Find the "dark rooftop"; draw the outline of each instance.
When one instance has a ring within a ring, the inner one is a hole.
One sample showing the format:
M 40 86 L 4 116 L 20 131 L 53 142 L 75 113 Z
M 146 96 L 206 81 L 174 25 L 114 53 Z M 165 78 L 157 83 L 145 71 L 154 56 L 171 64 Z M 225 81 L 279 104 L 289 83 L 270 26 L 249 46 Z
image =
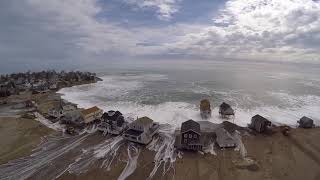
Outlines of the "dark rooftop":
M 130 135 L 134 136 L 138 136 L 142 134 L 143 132 L 144 131 L 133 130 L 135 129 L 130 129 L 128 130 L 124 133 Z
M 230 105 L 224 102 L 220 105 L 220 108 L 223 110 L 225 110 L 231 107 Z
M 271 122 L 269 120 L 257 114 L 258 115 L 256 115 L 252 117 L 252 121 L 262 122 L 265 121 Z
M 181 126 L 181 133 L 183 133 L 187 131 L 191 130 L 199 134 L 200 134 L 200 124 L 197 122 L 192 120 L 188 120 L 188 121 L 183 122 Z

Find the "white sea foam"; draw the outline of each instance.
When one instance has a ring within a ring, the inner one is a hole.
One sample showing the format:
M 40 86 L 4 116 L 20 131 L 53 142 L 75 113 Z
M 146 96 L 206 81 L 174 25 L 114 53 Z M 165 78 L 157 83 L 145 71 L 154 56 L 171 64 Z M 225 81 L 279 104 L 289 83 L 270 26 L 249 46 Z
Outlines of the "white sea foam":
M 88 149 L 83 149 L 83 153 L 79 156 L 75 162 L 69 165 L 68 170 L 71 173 L 79 174 L 87 172 L 90 168 L 92 166 L 97 163 L 98 159 L 103 159 L 103 161 L 100 167 L 105 168 L 110 171 L 111 165 L 117 154 L 119 148 L 124 144 L 122 136 L 118 136 L 113 138 L 108 139 L 103 142 L 92 147 L 86 148 Z
M 28 157 L 18 159 L 10 162 L 6 164 L 0 166 L 0 180 L 23 179 L 29 179 L 32 175 L 37 174 L 38 179 L 53 179 L 60 175 L 65 169 L 54 169 L 54 171 L 47 172 L 52 162 L 80 145 L 89 135 L 88 133 L 87 135 L 71 137 L 55 137 L 49 138 L 38 147 L 34 152 L 34 154 Z
M 233 138 L 236 140 L 237 146 L 235 149 L 235 150 L 240 152 L 240 154 L 244 159 L 247 155 L 247 151 L 242 141 L 242 139 L 239 131 L 235 131 L 234 135 L 233 133 Z
M 127 150 L 128 154 L 128 158 L 127 163 L 124 169 L 118 178 L 118 180 L 124 180 L 128 177 L 135 171 L 137 167 L 137 163 L 140 152 L 140 149 L 137 147 L 132 143 L 131 142 L 128 146 Z
M 163 166 L 163 170 L 162 174 L 165 175 L 170 169 L 174 170 L 174 161 L 175 163 L 177 157 L 177 153 L 175 148 L 174 145 L 175 141 L 175 137 L 174 133 L 175 129 L 173 126 L 167 124 L 165 125 L 160 126 L 159 135 L 157 138 L 153 139 L 153 141 L 146 147 L 150 150 L 156 152 L 154 159 L 154 167 L 149 176 L 148 179 L 152 179 L 155 174 L 160 166 Z
M 216 156 L 217 155 L 214 149 L 215 143 L 213 142 L 209 144 L 207 148 L 206 146 L 203 151 L 205 153 L 210 153 L 211 155 L 215 155 Z
M 85 108 L 96 105 L 105 110 L 119 110 L 127 116 L 134 118 L 144 116 L 148 116 L 158 122 L 165 124 L 169 124 L 175 127 L 179 127 L 181 123 L 189 119 L 200 120 L 198 104 L 194 104 L 190 102 L 165 102 L 154 105 L 146 105 L 138 102 L 128 101 L 126 97 L 131 91 L 138 91 L 144 88 L 145 83 L 151 81 L 157 81 L 166 78 L 166 76 L 155 76 L 148 75 L 144 76 L 121 77 L 113 76 L 103 77 L 104 81 L 93 84 L 68 88 L 63 89 L 59 92 L 63 94 L 62 97 L 67 100 L 76 103 L 81 107 Z M 320 96 L 310 95 L 304 95 L 296 96 L 283 92 L 269 92 L 265 93 L 271 98 L 275 98 L 282 103 L 278 106 L 274 105 L 267 105 L 259 101 L 247 94 L 237 91 L 224 92 L 213 90 L 206 88 L 205 92 L 210 91 L 210 93 L 221 94 L 222 100 L 229 102 L 233 102 L 236 113 L 235 117 L 232 121 L 241 126 L 246 126 L 251 121 L 251 117 L 257 114 L 261 114 L 277 124 L 286 124 L 291 126 L 295 126 L 297 121 L 303 116 L 308 116 L 313 119 L 317 125 L 320 125 Z M 208 120 L 215 123 L 219 123 L 223 121 L 219 118 L 218 108 L 214 106 L 212 117 Z M 254 103 L 256 106 L 250 108 L 244 108 L 246 103 Z M 108 101 L 108 96 L 112 97 L 113 101 Z

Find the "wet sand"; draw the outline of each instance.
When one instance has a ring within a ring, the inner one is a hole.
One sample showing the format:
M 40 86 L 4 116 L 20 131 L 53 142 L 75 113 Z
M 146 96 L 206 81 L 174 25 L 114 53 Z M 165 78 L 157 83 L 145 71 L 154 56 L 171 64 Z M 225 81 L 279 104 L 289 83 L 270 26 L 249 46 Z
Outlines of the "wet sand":
M 320 129 L 293 129 L 289 138 L 284 136 L 279 131 L 271 136 L 259 135 L 249 135 L 242 138 L 248 154 L 245 158 L 241 156 L 239 152 L 232 149 L 222 150 L 215 148 L 217 155 L 195 153 L 193 152 L 184 152 L 181 159 L 179 157 L 172 167 L 166 173 L 161 165 L 152 179 L 195 180 L 193 179 L 206 180 L 214 180 L 218 179 L 223 180 L 259 180 L 264 179 L 299 180 L 303 179 L 308 180 L 318 180 L 320 177 L 320 162 L 316 159 L 320 159 Z M 94 167 L 84 174 L 78 175 L 66 173 L 58 179 L 69 180 L 100 179 L 117 179 L 121 173 L 125 166 L 125 162 L 117 161 L 112 166 L 110 171 L 98 167 Z M 133 174 L 126 179 L 148 179 L 150 173 L 154 167 L 153 160 L 155 153 L 148 150 L 142 149 L 138 161 L 138 167 Z M 117 158 L 127 160 L 125 149 L 122 149 Z
M 53 131 L 44 126 L 40 123 L 34 120 L 14 117 L 0 117 L 0 165 L 14 159 L 25 156 L 31 153 L 32 149 L 36 148 L 40 142 L 42 137 L 51 133 Z

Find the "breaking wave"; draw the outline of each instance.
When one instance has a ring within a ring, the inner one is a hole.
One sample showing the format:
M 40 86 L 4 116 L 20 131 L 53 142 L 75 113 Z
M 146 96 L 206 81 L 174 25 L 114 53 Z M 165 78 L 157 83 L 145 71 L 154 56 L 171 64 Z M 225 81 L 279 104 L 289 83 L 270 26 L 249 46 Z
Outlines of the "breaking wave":
M 320 126 L 320 96 L 312 95 L 292 95 L 284 91 L 276 92 L 278 91 L 266 92 L 263 98 L 268 102 L 272 100 L 272 104 L 266 102 L 262 99 L 257 98 L 251 94 L 242 90 L 217 90 L 207 87 L 203 84 L 191 83 L 191 87 L 187 86 L 179 89 L 179 85 L 175 83 L 169 83 L 171 88 L 175 91 L 167 91 L 163 92 L 152 88 L 160 84 L 164 81 L 175 82 L 175 80 L 171 80 L 165 75 L 158 75 L 147 74 L 143 75 L 128 74 L 124 75 L 112 75 L 101 77 L 104 81 L 93 84 L 65 88 L 59 91 L 63 98 L 85 108 L 96 105 L 105 110 L 119 110 L 127 116 L 133 118 L 144 116 L 148 116 L 158 122 L 165 124 L 169 124 L 175 127 L 179 127 L 181 123 L 188 119 L 201 120 L 199 113 L 198 105 L 200 98 L 197 102 L 189 100 L 191 96 L 202 98 L 204 93 L 211 96 L 204 96 L 214 99 L 213 115 L 209 121 L 216 123 L 223 122 L 219 117 L 217 104 L 214 102 L 220 102 L 225 101 L 230 103 L 234 106 L 236 113 L 235 118 L 230 120 L 238 125 L 245 126 L 250 123 L 251 117 L 256 114 L 260 114 L 267 117 L 276 124 L 286 124 L 291 126 L 295 126 L 297 121 L 303 116 L 308 116 L 314 119 L 316 124 Z M 143 103 L 138 96 L 143 96 L 150 100 L 157 101 L 160 96 L 164 99 L 168 96 L 167 100 L 156 103 Z M 174 101 L 169 97 L 174 97 L 175 93 L 186 93 L 182 96 L 177 94 L 179 98 Z M 151 92 L 150 87 L 155 92 Z M 201 93 L 199 97 L 198 93 Z

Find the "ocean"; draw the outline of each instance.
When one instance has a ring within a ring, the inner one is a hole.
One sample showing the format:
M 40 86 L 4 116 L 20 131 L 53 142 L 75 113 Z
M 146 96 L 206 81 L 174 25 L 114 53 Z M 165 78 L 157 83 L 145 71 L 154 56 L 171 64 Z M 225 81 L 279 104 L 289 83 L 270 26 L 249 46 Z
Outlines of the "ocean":
M 218 124 L 223 121 L 218 114 L 219 105 L 223 102 L 229 103 L 235 110 L 235 117 L 229 120 L 241 126 L 247 126 L 253 116 L 257 114 L 264 116 L 276 124 L 286 124 L 295 127 L 299 119 L 303 116 L 307 116 L 315 120 L 315 124 L 320 125 L 320 66 L 303 64 L 236 61 L 228 61 L 224 62 L 214 61 L 170 61 L 162 62 L 152 61 L 148 63 L 112 64 L 107 67 L 100 68 L 96 70 L 98 76 L 104 80 L 97 83 L 65 88 L 59 91 L 64 99 L 77 104 L 79 107 L 86 108 L 96 105 L 106 111 L 111 110 L 119 110 L 128 117 L 138 117 L 147 116 L 160 123 L 180 127 L 181 123 L 189 119 L 200 120 L 199 105 L 200 100 L 206 98 L 210 100 L 213 108 L 212 117 L 207 120 Z

